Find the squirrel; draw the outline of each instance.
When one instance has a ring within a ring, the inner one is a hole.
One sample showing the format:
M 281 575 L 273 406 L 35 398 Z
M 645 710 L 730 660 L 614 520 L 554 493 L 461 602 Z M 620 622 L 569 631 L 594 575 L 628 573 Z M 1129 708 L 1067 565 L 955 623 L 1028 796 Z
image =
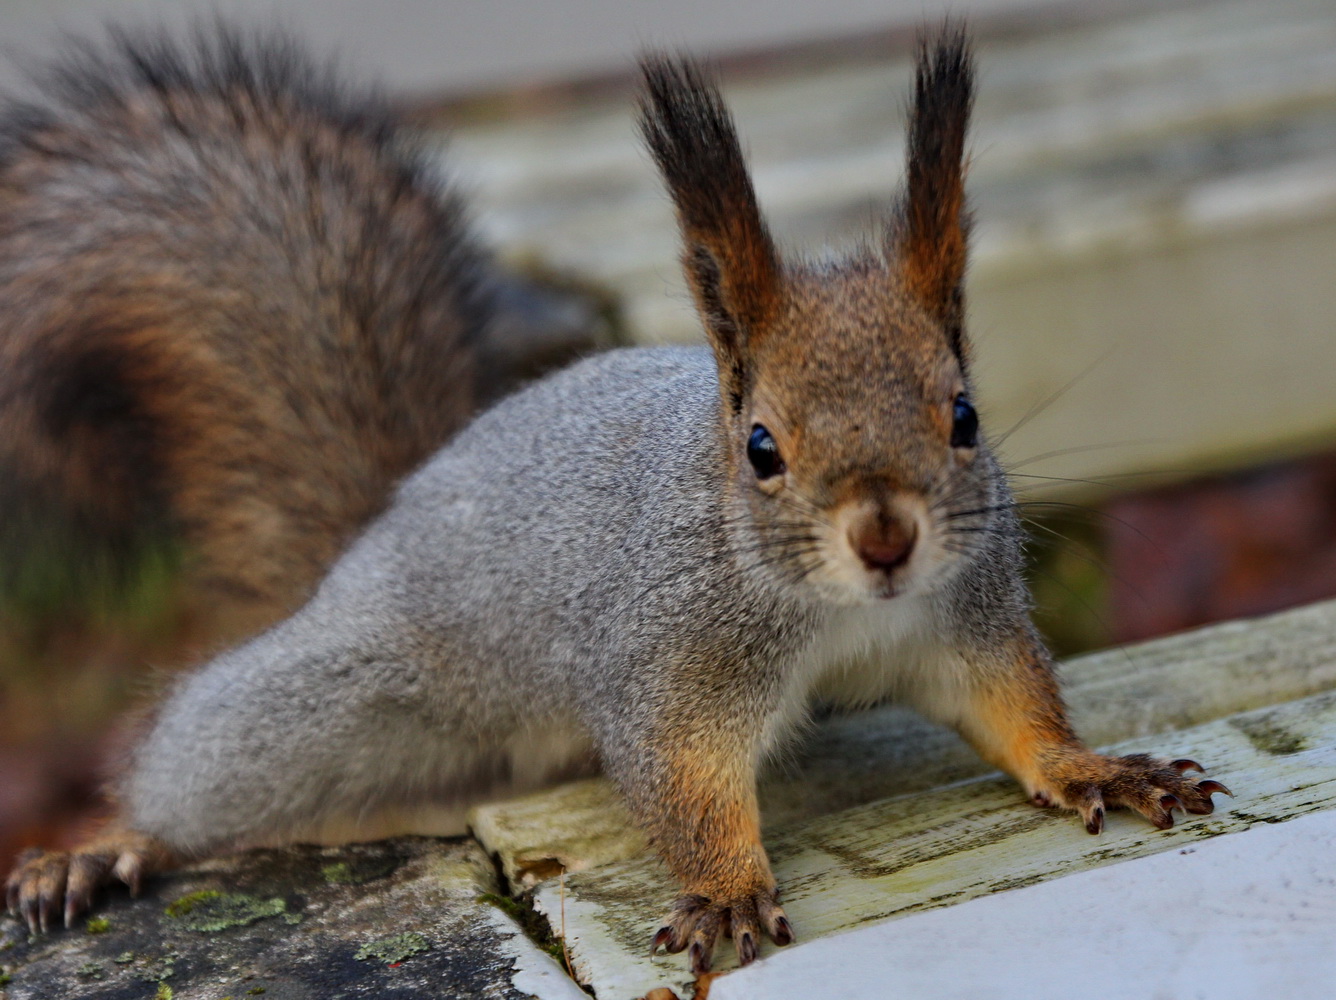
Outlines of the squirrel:
M 96 887 L 222 851 L 316 839 L 332 829 L 356 838 L 383 816 L 420 804 L 463 801 L 501 783 L 537 780 L 596 756 L 683 891 L 651 945 L 687 955 L 694 973 L 709 971 L 720 933 L 731 937 L 742 965 L 757 959 L 764 935 L 779 945 L 794 940 L 762 842 L 756 790 L 757 768 L 795 735 L 813 702 L 853 708 L 894 697 L 960 732 L 987 761 L 1014 775 L 1033 804 L 1074 811 L 1091 834 L 1101 832 L 1106 808 L 1131 808 L 1162 829 L 1174 825 L 1173 809 L 1206 815 L 1223 784 L 1189 774 L 1198 764 L 1143 755 L 1108 757 L 1085 747 L 1067 720 L 1051 657 L 1030 621 L 1018 520 L 1003 470 L 978 425 L 962 286 L 968 248 L 963 155 L 973 95 L 973 59 L 963 27 L 951 23 L 921 38 L 908 132 L 907 178 L 884 237 L 840 260 L 811 263 L 781 257 L 758 206 L 734 124 L 712 75 L 687 57 L 652 54 L 643 58 L 639 126 L 677 211 L 684 269 L 709 346 L 623 349 L 584 360 L 486 411 L 410 478 L 294 616 L 183 680 L 164 704 L 116 789 L 117 822 L 81 850 L 28 857 L 8 879 L 8 904 L 35 928 L 85 910 Z
M 110 45 L 77 43 L 37 80 L 37 94 L 0 112 L 0 592 L 7 599 L 45 585 L 65 601 L 126 588 L 145 558 L 158 553 L 177 562 L 177 593 L 205 647 L 245 638 L 295 610 L 358 530 L 387 504 L 395 484 L 447 440 L 508 381 L 510 354 L 522 366 L 526 345 L 553 353 L 553 344 L 515 343 L 505 312 L 514 290 L 472 234 L 463 199 L 435 176 L 383 97 L 348 84 L 281 35 L 256 36 L 222 25 L 180 45 L 169 38 L 116 33 Z

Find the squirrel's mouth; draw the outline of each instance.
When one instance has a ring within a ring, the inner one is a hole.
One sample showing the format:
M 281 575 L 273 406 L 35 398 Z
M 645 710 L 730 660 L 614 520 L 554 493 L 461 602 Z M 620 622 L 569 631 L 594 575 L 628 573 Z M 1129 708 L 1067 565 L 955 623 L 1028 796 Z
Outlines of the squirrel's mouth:
M 894 599 L 900 596 L 904 593 L 906 588 L 898 585 L 895 581 L 890 580 L 886 580 L 879 586 L 873 588 L 872 593 L 878 600 L 886 601 Z
M 960 562 L 960 554 L 943 543 L 943 536 L 924 499 L 907 496 L 889 516 L 884 507 L 865 502 L 843 505 L 810 524 L 787 560 L 770 557 L 771 564 L 781 566 L 779 572 L 822 600 L 841 605 L 875 605 L 920 594 L 941 585 L 942 577 Z

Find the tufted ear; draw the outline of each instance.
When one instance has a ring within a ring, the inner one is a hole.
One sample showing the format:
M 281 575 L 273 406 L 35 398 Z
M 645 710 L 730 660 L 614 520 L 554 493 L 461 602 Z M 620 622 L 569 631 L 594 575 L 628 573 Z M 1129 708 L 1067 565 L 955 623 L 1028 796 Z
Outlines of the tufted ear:
M 733 122 L 714 81 L 689 59 L 650 54 L 641 59 L 643 86 L 639 104 L 641 132 L 674 202 L 683 240 L 682 258 L 685 274 L 719 364 L 721 387 L 735 412 L 739 411 L 746 392 L 750 351 L 776 308 L 779 299 L 780 265 L 775 247 L 760 213 Z
M 963 26 L 947 22 L 935 39 L 920 38 L 907 147 L 907 182 L 892 234 L 890 253 L 907 289 L 945 327 L 953 349 L 963 359 L 963 280 L 966 266 L 969 219 L 963 185 L 965 140 L 974 96 L 973 60 Z

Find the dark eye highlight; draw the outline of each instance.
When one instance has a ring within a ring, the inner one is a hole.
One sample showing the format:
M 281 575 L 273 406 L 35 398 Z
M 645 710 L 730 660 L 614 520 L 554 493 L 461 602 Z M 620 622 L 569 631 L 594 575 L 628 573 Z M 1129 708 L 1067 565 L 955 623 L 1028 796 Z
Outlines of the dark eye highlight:
M 772 436 L 764 426 L 758 424 L 753 426 L 747 444 L 747 456 L 759 480 L 766 480 L 783 473 L 786 467 Z
M 974 407 L 963 394 L 956 397 L 954 404 L 951 443 L 952 448 L 973 448 L 977 446 L 978 417 Z

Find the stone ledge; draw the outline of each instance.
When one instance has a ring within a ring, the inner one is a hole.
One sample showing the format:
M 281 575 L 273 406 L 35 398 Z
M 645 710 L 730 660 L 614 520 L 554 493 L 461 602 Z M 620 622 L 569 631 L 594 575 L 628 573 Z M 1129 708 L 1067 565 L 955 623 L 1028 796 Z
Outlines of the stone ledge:
M 497 891 L 495 871 L 477 845 L 468 841 L 409 838 L 335 849 L 306 848 L 248 852 L 152 880 L 144 897 L 133 901 L 121 889 L 71 931 L 30 937 L 16 919 L 0 916 L 0 965 L 8 979 L 0 994 L 8 1000 L 339 1000 L 362 997 L 408 1000 L 456 996 L 518 1000 L 536 995 L 554 1000 L 581 1000 L 587 996 L 500 911 L 479 898 Z

